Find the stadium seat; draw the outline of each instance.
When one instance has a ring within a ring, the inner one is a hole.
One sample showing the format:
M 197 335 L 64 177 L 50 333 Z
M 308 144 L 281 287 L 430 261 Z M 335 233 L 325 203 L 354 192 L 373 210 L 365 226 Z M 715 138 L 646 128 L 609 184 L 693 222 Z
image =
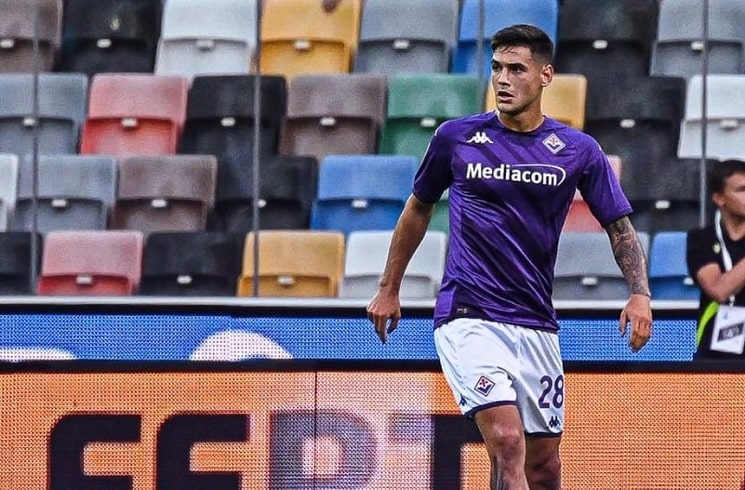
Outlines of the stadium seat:
M 418 160 L 423 156 L 430 139 L 437 126 L 445 120 L 481 112 L 484 105 L 483 100 L 485 91 L 483 85 L 477 77 L 468 75 L 436 74 L 423 75 L 398 75 L 389 78 L 387 113 L 378 153 L 415 156 Z M 439 94 L 432 98 L 431 94 Z
M 195 75 L 237 73 L 249 73 L 256 42 L 257 23 L 256 18 L 256 0 L 169 0 L 164 6 L 161 36 L 158 46 L 155 68 L 156 74 L 170 74 L 181 75 L 191 78 Z
M 85 76 L 81 74 L 43 73 L 38 76 L 38 121 L 34 118 L 35 110 L 33 98 L 34 88 L 34 78 L 32 74 L 0 74 L 0 144 L 0 152 L 21 155 L 34 153 L 34 135 L 38 133 L 38 150 L 40 154 L 77 154 L 80 128 L 85 118 L 88 93 L 88 82 Z
M 117 179 L 117 164 L 113 158 L 102 156 L 62 155 L 58 156 L 40 156 L 36 172 L 38 184 L 34 185 L 34 161 L 30 155 L 21 161 L 19 173 L 18 193 L 12 228 L 19 231 L 36 231 L 43 233 L 55 230 L 105 230 L 108 226 L 110 213 L 115 203 Z M 34 198 L 36 194 L 36 216 L 34 216 Z
M 687 77 L 703 73 L 704 35 L 704 2 L 697 0 L 663 0 L 660 5 L 659 23 L 657 37 L 653 46 L 650 71 L 652 75 Z M 745 31 L 742 26 L 745 25 L 745 11 L 740 0 L 708 0 L 708 24 L 706 42 L 707 74 L 739 74 L 745 72 Z
M 17 195 L 19 164 L 17 155 L 11 154 L 0 154 L 0 232 L 6 231 L 14 213 Z
M 569 209 L 563 228 L 563 232 L 602 232 L 603 228 L 591 212 L 587 202 L 582 199 L 574 199 L 571 203 Z
M 542 99 L 542 109 L 543 113 L 563 123 L 580 130 L 584 129 L 587 93 L 587 79 L 581 74 L 555 74 L 552 83 L 544 89 Z M 485 111 L 496 111 L 496 101 L 493 84 L 488 82 L 485 103 Z
M 255 75 L 221 75 L 217 76 L 198 76 L 194 78 L 189 94 L 186 123 L 178 152 L 184 154 L 209 154 L 217 157 L 218 165 L 217 195 L 229 195 L 236 181 L 245 181 L 245 174 L 251 172 L 255 144 L 259 145 L 259 156 L 264 157 L 277 154 L 281 122 L 286 113 L 287 101 L 287 86 L 283 77 L 273 76 L 260 76 L 260 133 L 258 142 L 254 142 L 254 85 L 257 79 Z
M 360 32 L 360 38 L 353 71 L 360 73 L 374 73 L 388 75 L 403 73 L 447 73 L 449 69 L 451 52 L 457 40 L 459 9 L 458 2 L 451 0 L 376 0 L 364 2 Z
M 257 203 L 259 214 L 259 225 L 261 229 L 308 229 L 311 209 L 317 195 L 318 175 L 318 163 L 314 157 L 281 156 L 265 157 L 260 160 L 260 192 Z M 247 170 L 236 175 L 222 186 L 217 193 L 215 207 L 209 227 L 213 230 L 244 234 L 253 230 L 253 196 L 254 190 L 252 169 Z
M 122 231 L 106 230 L 104 231 L 52 231 L 45 235 L 40 275 L 37 287 L 38 295 L 132 295 L 136 291 L 140 281 L 143 244 L 142 232 L 130 230 Z
M 282 126 L 279 151 L 285 155 L 299 155 L 315 157 L 319 161 L 329 154 L 375 154 L 380 130 L 384 121 L 386 109 L 386 79 L 383 75 L 367 74 L 330 74 L 326 75 L 298 75 L 290 82 L 288 95 L 287 114 Z
M 110 72 L 115 73 L 134 72 L 153 73 L 157 41 L 160 36 L 161 16 L 161 0 L 64 0 L 63 41 L 57 71 L 85 73 L 90 76 L 100 73 Z
M 349 234 L 346 248 L 344 276 L 339 296 L 345 298 L 371 298 L 378 289 L 378 284 L 384 270 L 393 231 L 357 231 Z M 407 267 L 401 284 L 400 293 L 401 299 L 434 299 L 438 291 L 443 276 L 447 246 L 447 234 L 439 231 L 427 231 Z
M 241 265 L 244 235 L 204 232 L 176 232 L 174 233 L 152 233 L 146 239 L 143 255 L 142 275 L 138 295 L 180 296 L 234 296 Z
M 649 260 L 649 279 L 652 297 L 659 300 L 699 300 L 700 290 L 689 275 L 686 258 L 687 246 L 687 231 L 669 231 L 657 233 L 652 236 Z
M 557 36 L 558 12 L 558 0 L 484 0 L 483 23 L 483 32 L 479 29 L 481 16 L 479 9 L 481 0 L 464 0 L 461 7 L 459 35 L 457 45 L 454 53 L 451 72 L 469 74 L 484 78 L 488 78 L 491 72 L 491 66 L 492 52 L 489 41 L 492 34 L 505 27 L 515 24 L 529 24 L 540 28 L 549 35 L 552 41 L 556 44 Z
M 392 230 L 395 225 L 409 195 L 418 164 L 417 160 L 411 156 L 367 155 L 333 155 L 325 158 L 320 165 L 318 192 L 311 217 L 311 229 L 340 231 L 346 235 L 353 231 L 364 230 Z
M 31 295 L 35 293 L 35 283 L 32 273 L 34 269 L 38 270 L 42 246 L 42 237 L 37 234 L 35 247 L 32 243 L 33 235 L 29 232 L 0 232 L 0 295 Z M 32 269 L 32 260 L 36 261 L 35 267 Z
M 605 152 L 620 156 L 623 162 L 624 170 L 646 165 L 652 161 L 663 161 L 676 154 L 685 99 L 685 79 L 672 77 L 658 77 L 643 76 L 619 79 L 610 92 L 588 81 L 588 96 L 585 131 L 597 139 Z M 629 97 L 628 93 L 634 93 L 634 97 Z
M 553 294 L 553 300 L 623 300 L 628 299 L 630 292 L 627 284 L 614 258 L 608 236 L 605 232 L 580 232 L 576 233 L 562 233 L 559 240 L 557 257 L 555 265 L 555 274 Z M 649 247 L 649 234 L 642 232 L 637 232 L 645 254 Z
M 734 75 L 726 74 L 713 74 L 707 76 L 706 105 L 706 121 L 703 116 L 702 98 L 704 78 L 700 75 L 694 75 L 689 79 L 685 107 L 685 114 L 680 131 L 680 137 L 677 155 L 682 158 L 700 158 L 704 153 L 702 146 L 702 134 L 706 131 L 706 143 L 705 154 L 706 158 L 726 159 L 730 158 L 745 159 L 745 74 Z
M 659 14 L 658 0 L 636 0 L 632 2 L 611 0 L 564 0 L 559 18 L 558 41 L 554 62 L 557 72 L 582 74 L 586 76 L 590 84 L 599 83 L 611 87 L 617 78 L 627 76 L 638 77 L 648 75 L 651 46 L 656 37 Z
M 0 72 L 12 73 L 41 71 L 51 71 L 54 65 L 56 53 L 60 46 L 61 32 L 62 0 L 0 0 L 0 7 L 0 60 Z M 33 42 L 38 33 L 38 61 L 35 57 Z M 35 23 L 38 17 L 38 31 Z
M 289 80 L 299 74 L 322 73 L 347 73 L 351 70 L 352 62 L 358 45 L 361 11 L 361 0 L 347 0 L 342 2 L 331 12 L 326 12 L 319 1 L 310 3 L 305 0 L 266 0 L 261 25 L 261 43 L 260 74 L 281 75 Z
M 181 76 L 173 76 L 145 74 L 101 74 L 94 76 L 91 82 L 89 109 L 82 136 L 81 154 L 103 154 L 123 158 L 131 156 L 175 154 L 185 120 L 188 86 L 187 79 Z
M 207 217 L 213 207 L 216 183 L 217 162 L 213 155 L 170 155 L 151 157 L 129 157 L 119 162 L 119 183 L 112 225 L 114 229 L 140 230 L 144 233 L 171 231 L 205 231 L 207 222 Z
M 337 297 L 343 274 L 345 248 L 345 238 L 341 233 L 306 230 L 297 231 L 285 230 L 261 231 L 258 236 L 258 265 L 258 296 L 281 297 Z M 238 283 L 237 296 L 252 296 L 254 292 L 253 284 L 254 268 L 254 243 L 256 236 L 253 232 L 246 235 L 241 275 Z

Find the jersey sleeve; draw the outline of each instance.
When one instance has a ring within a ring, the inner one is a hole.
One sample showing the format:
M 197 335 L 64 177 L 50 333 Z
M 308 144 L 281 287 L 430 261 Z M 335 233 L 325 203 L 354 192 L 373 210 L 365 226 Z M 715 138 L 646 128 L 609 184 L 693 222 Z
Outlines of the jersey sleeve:
M 453 138 L 448 135 L 448 121 L 439 126 L 431 138 L 422 161 L 415 176 L 412 192 L 422 202 L 434 204 L 439 200 L 442 194 L 450 185 L 453 179 L 452 166 Z
M 706 233 L 707 229 L 699 229 L 697 230 L 692 230 L 687 233 L 686 246 L 686 258 L 688 270 L 690 276 L 698 285 L 697 276 L 697 272 L 705 266 L 713 263 L 719 265 L 719 257 L 716 251 L 716 241 Z
M 586 162 L 578 186 L 580 192 L 595 217 L 603 227 L 631 213 L 632 208 L 622 189 L 619 181 L 613 170 L 607 157 L 598 144 L 593 140 L 585 154 Z

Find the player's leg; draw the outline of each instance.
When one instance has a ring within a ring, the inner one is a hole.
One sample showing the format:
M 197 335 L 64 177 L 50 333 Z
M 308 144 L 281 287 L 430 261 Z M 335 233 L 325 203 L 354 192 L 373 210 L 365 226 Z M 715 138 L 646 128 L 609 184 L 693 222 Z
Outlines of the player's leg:
M 526 453 L 525 470 L 530 490 L 561 490 L 561 462 L 559 452 L 561 437 L 541 436 L 528 436 L 526 439 Z
M 463 414 L 475 420 L 484 439 L 491 464 L 491 490 L 528 490 L 525 474 L 525 431 L 517 405 L 517 395 L 513 385 L 513 372 L 519 371 L 519 361 L 515 349 L 518 339 L 517 327 L 471 319 L 459 319 L 435 329 L 435 343 L 444 375 Z
M 554 333 L 522 328 L 520 344 L 522 356 L 521 369 L 514 383 L 518 398 L 518 405 L 526 432 L 526 459 L 525 464 L 526 476 L 531 490 L 557 490 L 561 488 L 561 463 L 559 453 L 564 417 L 564 375 L 558 340 L 558 336 Z
M 480 410 L 474 415 L 474 419 L 484 439 L 491 466 L 490 490 L 529 490 L 528 483 L 525 472 L 526 442 L 519 413 L 515 405 L 503 405 Z

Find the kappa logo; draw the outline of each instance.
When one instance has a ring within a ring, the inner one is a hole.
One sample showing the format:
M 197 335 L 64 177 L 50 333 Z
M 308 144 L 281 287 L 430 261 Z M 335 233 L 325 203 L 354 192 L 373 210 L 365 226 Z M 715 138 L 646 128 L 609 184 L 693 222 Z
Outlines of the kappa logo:
M 558 417 L 554 415 L 555 416 L 551 416 L 551 417 L 548 424 L 550 428 L 555 428 L 559 426 L 560 425 L 560 421 Z
M 495 383 L 485 376 L 481 375 L 479 378 L 475 386 L 475 390 L 482 394 L 483 396 L 487 396 L 491 391 L 495 385 Z
M 467 139 L 467 143 L 475 143 L 480 144 L 493 143 L 493 141 L 482 131 L 477 131 L 468 141 Z
M 561 151 L 566 145 L 555 133 L 551 133 L 547 138 L 542 141 L 543 145 L 550 151 L 555 155 Z

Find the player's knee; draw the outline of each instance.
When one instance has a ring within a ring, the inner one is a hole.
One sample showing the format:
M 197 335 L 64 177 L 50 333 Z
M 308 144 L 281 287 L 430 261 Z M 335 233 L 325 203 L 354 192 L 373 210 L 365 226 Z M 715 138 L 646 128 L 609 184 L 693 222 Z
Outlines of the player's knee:
M 540 458 L 530 460 L 526 462 L 526 475 L 532 488 L 538 488 L 550 490 L 559 490 L 561 475 L 561 461 L 558 453 L 552 453 Z
M 503 462 L 512 460 L 516 454 L 524 454 L 522 447 L 524 444 L 524 435 L 522 429 L 518 427 L 499 427 L 492 431 L 491 436 L 487 442 L 487 450 L 492 459 Z

